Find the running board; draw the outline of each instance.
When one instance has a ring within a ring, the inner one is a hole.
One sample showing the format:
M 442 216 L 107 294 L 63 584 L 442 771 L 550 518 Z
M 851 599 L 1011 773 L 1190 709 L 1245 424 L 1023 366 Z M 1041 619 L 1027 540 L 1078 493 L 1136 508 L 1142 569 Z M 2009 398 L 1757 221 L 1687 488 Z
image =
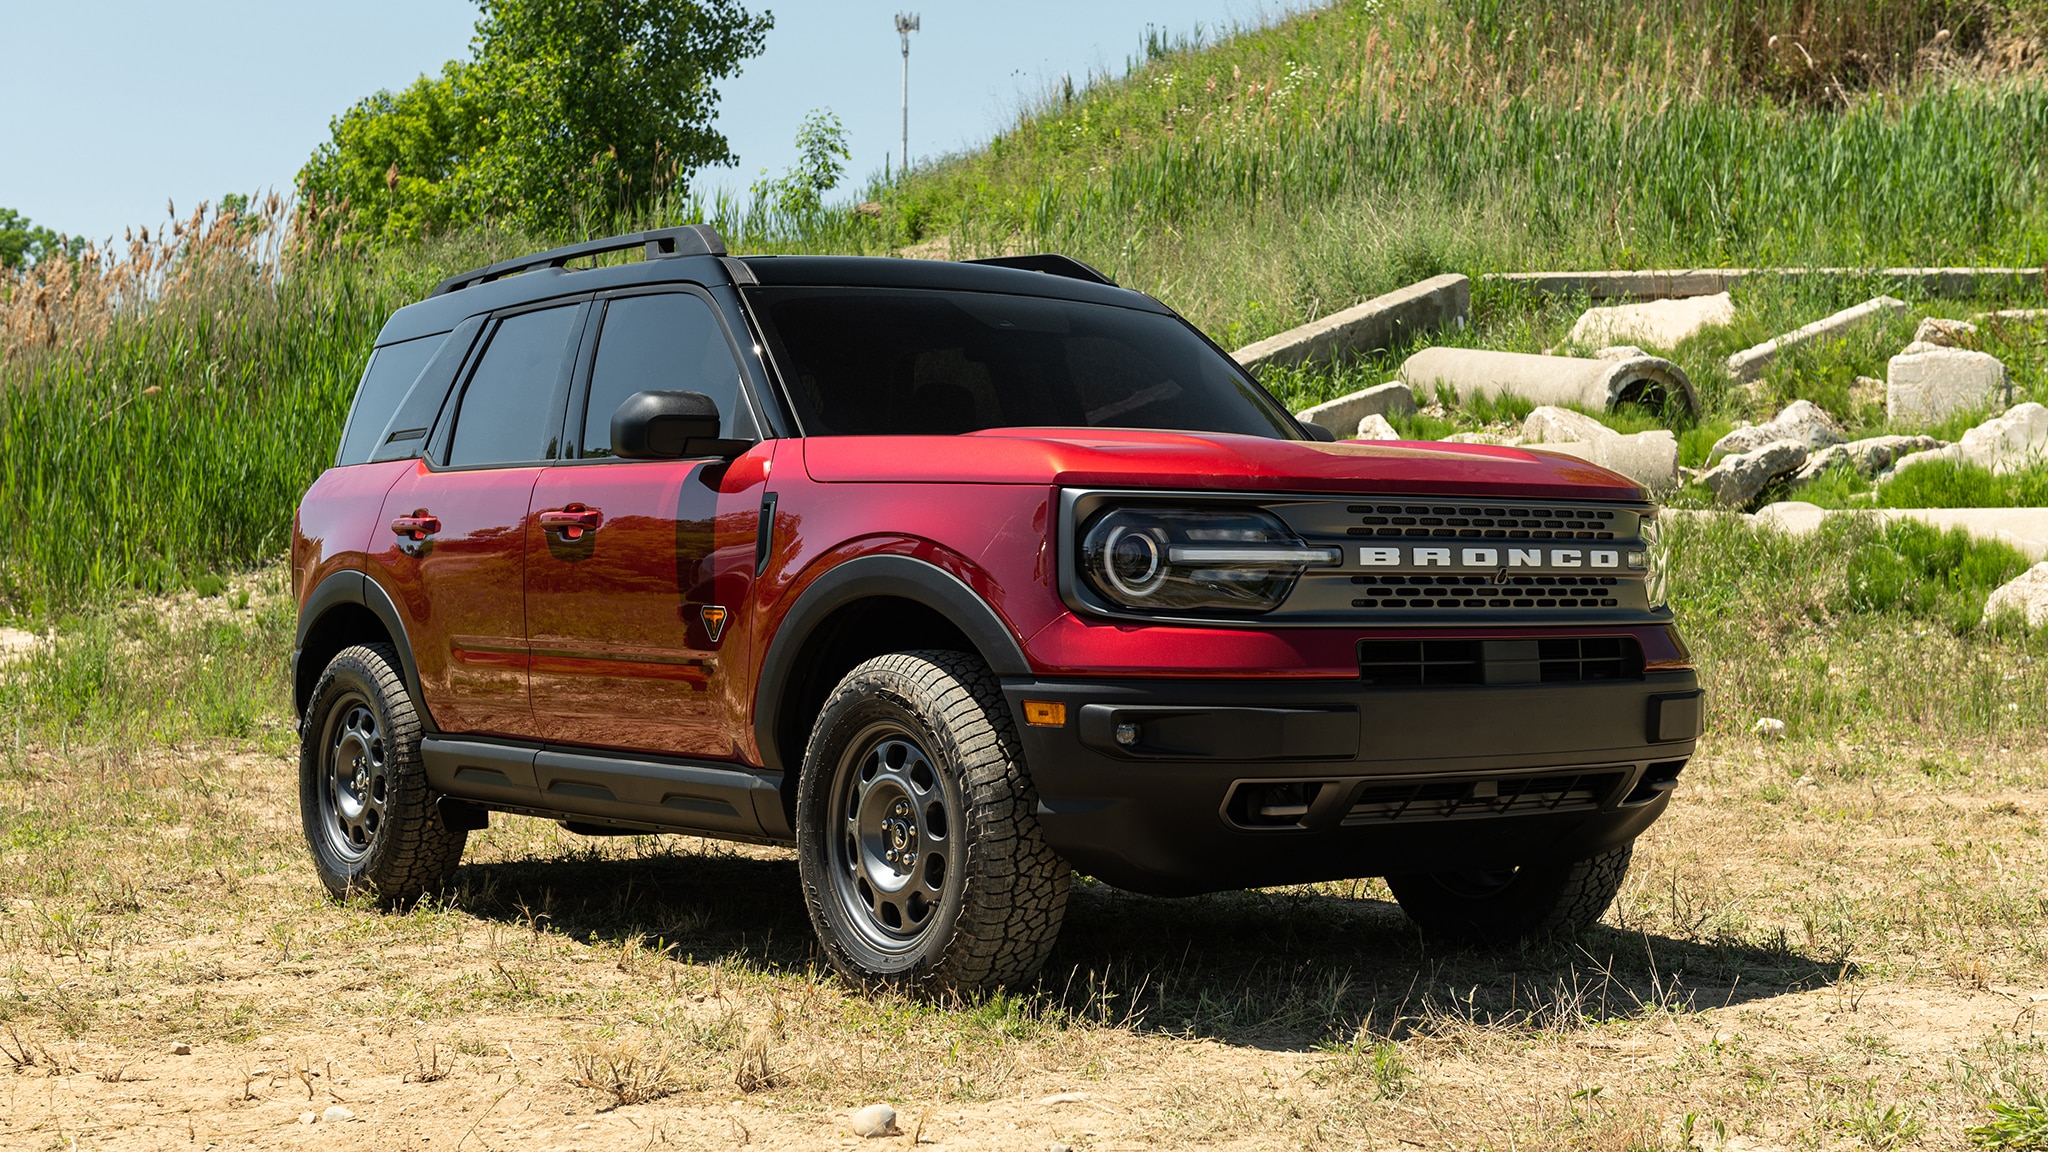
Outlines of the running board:
M 619 756 L 588 750 L 433 736 L 421 740 L 421 753 L 430 787 L 439 793 L 493 807 L 584 822 L 754 840 L 790 838 L 777 784 L 770 774 L 675 759 Z

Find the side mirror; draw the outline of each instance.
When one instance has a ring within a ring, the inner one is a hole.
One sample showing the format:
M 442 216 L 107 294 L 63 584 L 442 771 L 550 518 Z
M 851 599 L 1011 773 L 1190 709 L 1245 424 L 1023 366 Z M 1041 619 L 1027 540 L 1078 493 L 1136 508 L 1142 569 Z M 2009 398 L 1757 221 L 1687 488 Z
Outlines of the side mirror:
M 1313 441 L 1324 442 L 1335 442 L 1338 438 L 1334 431 L 1319 423 L 1308 421 L 1300 421 L 1301 425 Z
M 644 390 L 630 395 L 614 412 L 610 426 L 611 450 L 615 456 L 628 459 L 671 459 L 705 457 L 733 459 L 753 445 L 752 441 L 719 439 L 722 420 L 715 401 L 700 392 Z

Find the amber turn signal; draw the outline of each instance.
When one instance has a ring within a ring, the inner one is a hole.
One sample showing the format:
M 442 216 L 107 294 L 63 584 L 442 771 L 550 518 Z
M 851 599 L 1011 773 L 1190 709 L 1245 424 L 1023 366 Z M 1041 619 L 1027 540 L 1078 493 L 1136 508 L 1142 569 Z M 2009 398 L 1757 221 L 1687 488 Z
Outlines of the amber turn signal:
M 1066 718 L 1066 705 L 1061 702 L 1033 701 L 1028 700 L 1023 703 L 1026 723 L 1033 726 L 1063 726 Z

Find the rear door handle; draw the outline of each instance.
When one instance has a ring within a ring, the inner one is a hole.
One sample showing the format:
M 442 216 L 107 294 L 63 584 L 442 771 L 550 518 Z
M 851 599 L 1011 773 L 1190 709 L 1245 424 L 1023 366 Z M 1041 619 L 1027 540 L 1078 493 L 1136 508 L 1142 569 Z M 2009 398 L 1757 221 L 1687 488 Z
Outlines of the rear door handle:
M 442 526 L 438 518 L 424 512 L 395 518 L 390 526 L 394 534 L 417 541 L 423 540 L 428 536 L 438 533 Z
M 572 503 L 559 510 L 544 511 L 539 514 L 539 522 L 543 530 L 560 531 L 565 539 L 578 540 L 585 532 L 598 530 L 604 520 L 601 510 L 578 503 Z

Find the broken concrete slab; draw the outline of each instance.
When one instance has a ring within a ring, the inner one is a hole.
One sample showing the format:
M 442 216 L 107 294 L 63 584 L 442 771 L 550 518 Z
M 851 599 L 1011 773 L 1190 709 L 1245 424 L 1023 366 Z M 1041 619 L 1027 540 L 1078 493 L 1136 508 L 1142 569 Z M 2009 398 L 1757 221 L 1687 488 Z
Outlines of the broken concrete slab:
M 1619 434 L 1594 417 L 1574 410 L 1548 405 L 1536 407 L 1523 422 L 1522 439 L 1525 444 L 1590 442 Z
M 1899 467 L 1918 466 L 1940 460 L 1977 465 L 1998 474 L 2029 468 L 2048 461 L 2048 408 L 2032 401 L 2015 406 L 1967 431 L 1958 443 L 1901 460 Z
M 1359 420 L 1355 434 L 1351 438 L 1356 440 L 1377 441 L 1390 441 L 1402 439 L 1400 435 L 1383 414 L 1369 413 Z
M 1461 348 L 1436 347 L 1420 350 L 1402 364 L 1399 375 L 1418 395 L 1431 396 L 1441 384 L 1452 389 L 1462 401 L 1481 396 L 1514 395 L 1540 404 L 1572 405 L 1605 412 L 1626 401 L 1655 406 L 1671 403 L 1690 411 L 1698 411 L 1698 400 L 1688 376 L 1671 361 L 1649 356 L 1615 361 Z
M 1778 440 L 1798 440 L 1811 451 L 1848 441 L 1846 433 L 1832 416 L 1812 402 L 1802 399 L 1791 402 L 1767 423 L 1736 428 L 1715 443 L 1709 453 L 1710 460 L 1722 455 L 1748 452 Z
M 1870 438 L 1843 444 L 1830 445 L 1811 455 L 1806 463 L 1790 480 L 1794 488 L 1803 486 L 1834 467 L 1850 467 L 1866 478 L 1875 478 L 1909 455 L 1942 448 L 1946 443 L 1932 437 L 1891 435 Z
M 1831 516 L 1871 516 L 1885 520 L 1910 519 L 1944 530 L 1960 528 L 1975 538 L 2003 542 L 2034 561 L 2048 557 L 2048 508 L 1896 509 L 1822 509 L 1805 501 L 1786 501 L 1769 504 L 1755 512 L 1755 521 L 1799 536 L 1812 531 Z
M 1976 325 L 1967 321 L 1934 317 L 1923 318 L 1915 333 L 1914 343 L 1964 348 L 1973 347 L 1978 330 Z
M 1657 429 L 1631 434 L 1620 434 L 1607 429 L 1605 434 L 1588 440 L 1541 443 L 1541 449 L 1575 457 L 1624 475 L 1649 489 L 1663 491 L 1675 488 L 1679 480 L 1678 460 L 1679 453 L 1676 435 L 1668 430 Z
M 1985 621 L 1990 622 L 2008 614 L 2018 615 L 2030 629 L 2048 626 L 2048 561 L 2037 564 L 2006 584 L 1994 590 L 1987 599 L 1983 615 Z
M 1464 327 L 1470 312 L 1470 279 L 1460 274 L 1445 274 L 1396 290 L 1239 349 L 1232 357 L 1247 370 L 1272 365 L 1289 366 L 1307 363 L 1329 364 L 1359 353 L 1389 348 L 1404 335 L 1446 327 Z
M 1975 323 L 1981 325 L 2000 322 L 2013 323 L 2033 323 L 2048 322 L 2048 309 L 2009 309 L 1977 314 L 1973 319 Z
M 1805 444 L 1796 440 L 1780 440 L 1766 444 L 1747 452 L 1729 455 L 1713 468 L 1699 475 L 1699 481 L 1713 493 L 1718 503 L 1728 507 L 1743 507 L 1759 496 L 1772 481 L 1797 471 L 1806 461 L 1809 453 Z
M 2008 380 L 2005 365 L 1997 357 L 1982 352 L 1917 342 L 1888 361 L 1886 396 L 1887 417 L 1895 423 L 1934 423 L 1958 412 L 1981 408 L 2006 396 Z
M 1726 291 L 1710 295 L 1657 300 L 1639 303 L 1589 308 L 1578 318 L 1570 334 L 1570 343 L 1584 346 L 1630 342 L 1668 350 L 1706 328 L 1731 323 L 1735 315 L 1732 299 Z
M 1825 337 L 1839 335 L 1875 318 L 1895 314 L 1907 309 L 1905 302 L 1889 296 L 1879 296 L 1730 356 L 1725 364 L 1730 375 L 1736 381 L 1747 381 L 1759 376 L 1782 350 Z
M 1417 407 L 1411 389 L 1404 383 L 1393 381 L 1384 384 L 1360 390 L 1306 409 L 1296 414 L 1299 419 L 1320 424 L 1339 432 L 1355 427 L 1361 419 L 1370 414 L 1389 416 L 1415 414 Z
M 2042 268 L 1972 267 L 1899 267 L 1876 269 L 1829 267 L 1801 268 L 1796 267 L 1613 271 L 1572 271 L 1487 274 L 1481 280 L 1546 295 L 1576 295 L 1595 300 L 1629 299 L 1642 300 L 1700 296 L 1727 291 L 1747 279 L 1763 277 L 1790 280 L 1853 281 L 1882 279 L 1918 297 L 1970 297 L 1998 290 L 2041 289 L 2048 281 Z

